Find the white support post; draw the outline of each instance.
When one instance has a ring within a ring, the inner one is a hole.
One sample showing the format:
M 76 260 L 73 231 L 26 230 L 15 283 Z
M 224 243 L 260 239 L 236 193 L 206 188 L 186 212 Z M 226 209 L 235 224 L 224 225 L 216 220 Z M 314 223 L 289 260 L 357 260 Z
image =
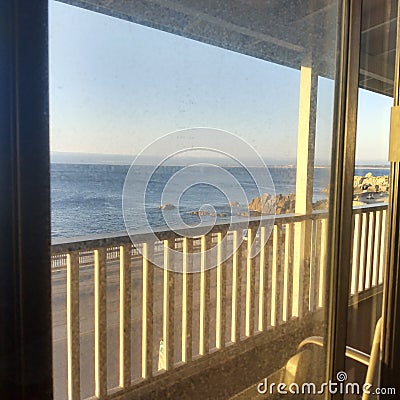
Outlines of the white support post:
M 297 161 L 296 178 L 296 195 L 295 212 L 301 214 L 310 214 L 312 210 L 313 182 L 315 150 L 316 117 L 317 101 L 318 76 L 311 67 L 301 66 L 298 130 Z M 308 306 L 308 294 L 304 290 L 304 284 L 309 277 L 308 269 L 304 265 L 309 265 L 310 259 L 310 251 L 311 221 L 305 221 L 294 224 L 294 250 L 292 312 L 293 317 L 301 317 Z

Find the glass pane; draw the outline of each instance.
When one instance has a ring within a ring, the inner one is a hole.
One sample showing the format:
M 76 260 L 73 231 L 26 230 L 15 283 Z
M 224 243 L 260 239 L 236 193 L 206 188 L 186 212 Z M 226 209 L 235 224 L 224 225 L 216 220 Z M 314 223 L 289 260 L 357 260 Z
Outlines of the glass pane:
M 378 321 L 382 313 L 383 279 L 385 266 L 384 255 L 386 240 L 385 236 L 389 190 L 389 174 L 388 151 L 390 119 L 390 109 L 393 104 L 393 89 L 397 1 L 384 3 L 363 2 L 359 91 L 355 174 L 354 180 L 353 223 L 353 254 L 349 304 L 346 369 L 347 377 L 346 383 L 357 383 L 361 396 L 363 383 L 373 384 L 372 388 L 366 387 L 371 393 L 371 398 L 376 398 L 375 391 L 379 384 L 379 341 L 375 353 L 373 342 L 380 339 L 380 334 Z M 369 369 L 357 355 L 355 349 L 371 356 Z M 350 390 L 345 397 L 354 399 L 354 395 Z
M 309 391 L 318 392 L 325 374 L 323 339 L 325 325 L 327 232 L 328 228 L 328 191 L 331 168 L 336 41 L 340 29 L 337 16 L 338 1 L 262 1 L 107 2 L 93 1 L 80 8 L 54 1 L 50 1 L 50 85 L 54 378 L 56 399 L 102 396 L 112 392 L 118 397 L 126 390 L 154 392 L 158 398 L 194 398 L 204 391 L 204 398 L 246 398 L 280 390 L 300 390 L 302 383 L 311 384 Z

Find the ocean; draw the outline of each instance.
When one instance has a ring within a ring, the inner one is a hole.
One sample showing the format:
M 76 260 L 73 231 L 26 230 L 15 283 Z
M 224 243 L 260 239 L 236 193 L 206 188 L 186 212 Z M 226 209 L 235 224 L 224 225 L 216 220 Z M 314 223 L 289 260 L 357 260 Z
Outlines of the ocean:
M 51 217 L 52 239 L 125 231 L 125 227 L 122 208 L 122 193 L 129 166 L 123 165 L 88 164 L 55 164 L 51 165 Z M 231 209 L 229 202 L 243 199 L 243 192 L 248 202 L 241 201 L 240 207 L 235 208 L 236 212 L 245 212 L 247 203 L 253 198 L 264 192 L 271 193 L 271 187 L 266 186 L 258 188 L 251 176 L 244 168 L 234 167 L 223 167 L 236 179 L 237 184 L 233 185 L 222 178 L 211 186 L 204 181 L 184 182 L 187 189 L 180 193 L 174 193 L 174 185 L 168 186 L 167 197 L 163 192 L 170 178 L 183 167 L 163 166 L 157 169 L 149 182 L 145 196 L 146 214 L 150 225 L 154 228 L 167 226 L 160 206 L 165 198 L 179 198 L 179 215 L 187 225 L 197 225 L 202 218 L 214 220 L 211 216 L 201 217 L 190 213 L 199 210 L 202 205 L 209 204 L 217 215 L 219 221 L 229 221 Z M 295 192 L 296 167 L 268 167 L 275 189 L 275 193 L 286 195 Z M 319 167 L 314 169 L 314 185 L 313 200 L 317 201 L 328 197 L 324 190 L 329 182 L 330 168 Z M 356 168 L 356 175 L 364 175 L 368 172 L 378 175 L 389 175 L 388 168 Z M 138 181 L 150 171 L 155 169 L 151 166 L 137 167 Z M 138 209 L 137 213 L 137 229 L 143 229 L 143 212 Z M 266 171 L 248 168 L 254 176 Z M 143 193 L 136 194 L 143 199 Z M 229 192 L 228 198 L 225 192 Z

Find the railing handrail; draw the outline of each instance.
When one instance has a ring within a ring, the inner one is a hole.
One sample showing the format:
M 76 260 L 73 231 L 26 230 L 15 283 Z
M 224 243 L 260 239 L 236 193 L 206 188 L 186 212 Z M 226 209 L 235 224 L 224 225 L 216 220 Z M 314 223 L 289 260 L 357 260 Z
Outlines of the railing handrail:
M 139 231 L 133 235 L 136 243 L 154 242 L 154 235 L 160 241 L 164 240 L 184 237 L 186 232 L 190 229 L 191 234 L 195 233 L 198 229 L 200 238 L 205 228 L 210 228 L 207 234 L 258 227 L 267 225 L 270 222 L 274 222 L 274 225 L 280 225 L 308 220 L 328 218 L 328 210 L 316 210 L 309 214 L 294 214 L 262 215 L 243 220 L 230 223 L 203 224 L 199 227 L 187 228 L 180 230 L 173 231 L 167 228 L 162 227 L 151 232 Z M 60 253 L 72 251 L 78 251 L 89 250 L 101 247 L 109 247 L 131 243 L 131 239 L 127 232 L 114 232 L 95 235 L 54 239 L 51 248 L 53 253 Z
M 160 240 L 179 238 L 185 235 L 188 230 L 192 233 L 197 230 L 202 231 L 206 228 L 211 228 L 207 234 L 211 234 L 230 230 L 252 228 L 265 225 L 274 220 L 274 225 L 280 225 L 310 220 L 327 218 L 329 214 L 328 210 L 315 210 L 310 214 L 295 214 L 261 215 L 240 221 L 217 223 L 213 225 L 204 224 L 199 227 L 187 228 L 180 230 L 173 231 L 167 228 L 162 227 L 151 232 L 138 232 L 133 235 L 136 243 L 154 242 L 154 235 Z M 131 238 L 125 230 L 121 232 L 115 232 L 84 236 L 53 239 L 51 249 L 53 254 L 74 251 L 79 251 L 90 250 L 101 247 L 109 247 L 132 243 Z M 382 204 L 375 204 L 353 207 L 354 214 L 365 212 L 372 212 L 382 210 L 387 208 L 387 203 Z
M 383 203 L 378 203 L 368 204 L 360 206 L 354 206 L 353 209 L 353 213 L 356 214 L 362 213 L 365 212 L 374 212 L 383 210 L 387 209 L 388 205 L 388 203 L 387 203 L 381 202 Z

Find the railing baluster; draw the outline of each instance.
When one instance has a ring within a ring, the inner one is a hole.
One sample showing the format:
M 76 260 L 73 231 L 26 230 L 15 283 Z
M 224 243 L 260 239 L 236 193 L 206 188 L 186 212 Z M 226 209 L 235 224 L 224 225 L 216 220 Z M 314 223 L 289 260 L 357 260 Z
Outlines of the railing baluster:
M 309 281 L 310 277 L 309 272 L 310 251 L 311 221 L 306 219 L 294 223 L 294 250 L 293 273 L 293 293 L 292 316 L 301 318 L 307 311 L 309 306 Z
M 164 340 L 165 362 L 165 370 L 172 370 L 174 362 L 174 276 L 173 255 L 171 250 L 175 249 L 175 239 L 164 240 L 164 271 L 163 294 L 163 334 Z
M 267 328 L 270 317 L 269 313 L 270 307 L 268 307 L 269 291 L 269 284 L 268 280 L 269 264 L 268 260 L 269 256 L 269 247 L 271 242 L 269 238 L 267 242 L 266 236 L 268 232 L 266 227 L 261 227 L 260 240 L 261 246 L 259 259 L 260 263 L 259 268 L 260 268 L 259 297 L 258 320 L 258 331 L 262 332 Z
M 312 230 L 311 235 L 311 240 L 310 263 L 310 277 L 309 282 L 310 288 L 309 293 L 309 304 L 308 306 L 310 311 L 316 311 L 317 296 L 316 289 L 317 287 L 316 282 L 318 282 L 318 269 L 317 260 L 318 256 L 317 251 L 318 244 L 317 227 L 317 220 L 311 220 L 311 227 Z
M 183 278 L 182 287 L 182 361 L 186 363 L 190 362 L 192 359 L 192 350 L 193 308 L 193 239 L 187 238 L 183 238 L 183 271 L 182 280 Z
M 368 252 L 367 256 L 366 279 L 366 287 L 367 289 L 371 288 L 372 284 L 373 266 L 374 253 L 375 241 L 375 224 L 376 214 L 375 212 L 371 212 L 370 214 L 368 230 Z
M 376 229 L 374 233 L 374 236 L 376 236 L 375 241 L 374 240 L 375 244 L 374 256 L 372 262 L 373 267 L 372 282 L 372 286 L 377 286 L 378 284 L 379 266 L 380 260 L 381 246 L 382 224 L 382 212 L 377 210 L 376 215 Z
M 360 281 L 359 287 L 359 291 L 365 291 L 366 271 L 366 267 L 368 248 L 368 238 L 369 216 L 369 212 L 367 212 L 362 214 L 362 242 L 361 246 L 360 267 L 360 273 L 359 277 Z
M 314 295 L 315 309 L 318 309 L 320 307 L 319 302 L 320 292 L 321 290 L 320 285 L 321 279 L 321 275 L 323 272 L 323 267 L 321 264 L 321 248 L 323 239 L 321 235 L 322 227 L 322 221 L 323 220 L 319 219 L 314 220 L 316 232 L 316 238 L 315 243 L 316 241 L 315 254 L 315 261 L 316 269 L 315 276 Z
M 209 345 L 210 325 L 209 321 L 210 299 L 210 281 L 209 258 L 207 251 L 210 247 L 211 241 L 211 235 L 205 235 L 201 237 L 201 248 L 200 293 L 200 324 L 199 347 L 199 354 L 204 355 L 209 353 Z
M 281 226 L 274 225 L 273 232 L 273 254 L 272 265 L 271 288 L 271 326 L 275 326 L 279 325 L 280 320 L 281 316 L 281 294 L 279 281 L 280 277 L 279 273 L 281 260 L 280 261 L 281 239 Z
M 326 257 L 327 253 L 327 232 L 326 227 L 327 223 L 327 219 L 320 219 L 320 251 L 319 272 L 318 307 L 323 307 L 325 299 L 325 287 L 327 259 Z
M 216 326 L 216 346 L 219 350 L 225 347 L 226 321 L 226 264 L 225 260 L 226 252 L 226 240 L 224 240 L 224 234 L 218 231 L 217 236 L 217 252 L 217 283 Z
M 255 308 L 254 304 L 255 296 L 255 257 L 250 257 L 252 256 L 251 251 L 253 244 L 255 241 L 256 229 L 249 228 L 247 232 L 247 241 L 246 274 L 246 303 L 245 336 L 248 337 L 252 336 L 254 333 L 254 318 Z
M 285 239 L 284 262 L 283 286 L 283 304 L 282 317 L 282 321 L 286 322 L 290 319 L 289 314 L 290 316 L 291 306 L 289 302 L 289 282 L 290 276 L 289 272 L 290 268 L 290 255 L 291 257 L 290 251 L 291 243 L 292 239 L 290 227 L 291 224 L 285 224 Z
M 130 386 L 131 376 L 131 250 L 131 245 L 125 245 L 120 247 L 119 255 L 120 253 L 120 324 L 119 328 L 120 332 L 120 353 L 119 360 L 120 364 L 119 379 L 119 387 L 126 388 Z
M 360 212 L 356 214 L 352 214 L 354 215 L 354 229 L 353 233 L 354 237 L 353 242 L 353 253 L 352 270 L 351 293 L 353 295 L 359 292 L 359 278 L 361 263 L 360 264 L 361 256 L 362 230 L 362 224 L 363 216 Z
M 94 278 L 95 282 L 95 326 L 95 394 L 97 398 L 102 399 L 107 395 L 107 325 L 106 302 L 106 258 L 107 254 L 105 247 L 94 250 L 94 270 L 95 274 Z
M 76 400 L 80 399 L 80 330 L 79 297 L 79 255 L 77 251 L 67 254 L 67 333 L 68 355 L 68 400 Z
M 384 252 L 386 240 L 386 221 L 387 213 L 386 209 L 381 211 L 382 213 L 382 230 L 380 238 L 381 245 L 381 249 L 383 249 L 384 250 L 380 252 L 379 265 L 378 282 L 379 284 L 383 284 L 383 276 L 385 268 L 385 261 L 384 257 L 385 251 Z
M 301 291 L 303 294 L 303 302 L 300 315 L 304 315 L 310 311 L 310 298 L 312 294 L 311 277 L 312 258 L 311 249 L 312 242 L 313 224 L 313 219 L 307 219 L 302 223 L 305 230 L 304 237 L 304 251 L 303 274 L 303 283 L 302 281 L 303 288 Z
M 154 251 L 154 243 L 143 243 L 142 254 L 143 279 L 142 318 L 142 378 L 145 379 L 150 378 L 153 374 L 153 304 L 154 270 L 154 266 L 151 260 L 153 259 Z
M 291 239 L 289 249 L 289 260 L 288 281 L 288 318 L 290 319 L 292 318 L 293 296 L 293 271 L 294 249 L 294 224 L 290 222 L 289 227 L 290 235 Z
M 241 280 L 242 271 L 241 273 L 242 265 L 242 231 L 233 231 L 233 248 L 236 249 L 232 257 L 232 309 L 231 332 L 231 342 L 235 343 L 240 340 L 240 330 L 241 308 Z

